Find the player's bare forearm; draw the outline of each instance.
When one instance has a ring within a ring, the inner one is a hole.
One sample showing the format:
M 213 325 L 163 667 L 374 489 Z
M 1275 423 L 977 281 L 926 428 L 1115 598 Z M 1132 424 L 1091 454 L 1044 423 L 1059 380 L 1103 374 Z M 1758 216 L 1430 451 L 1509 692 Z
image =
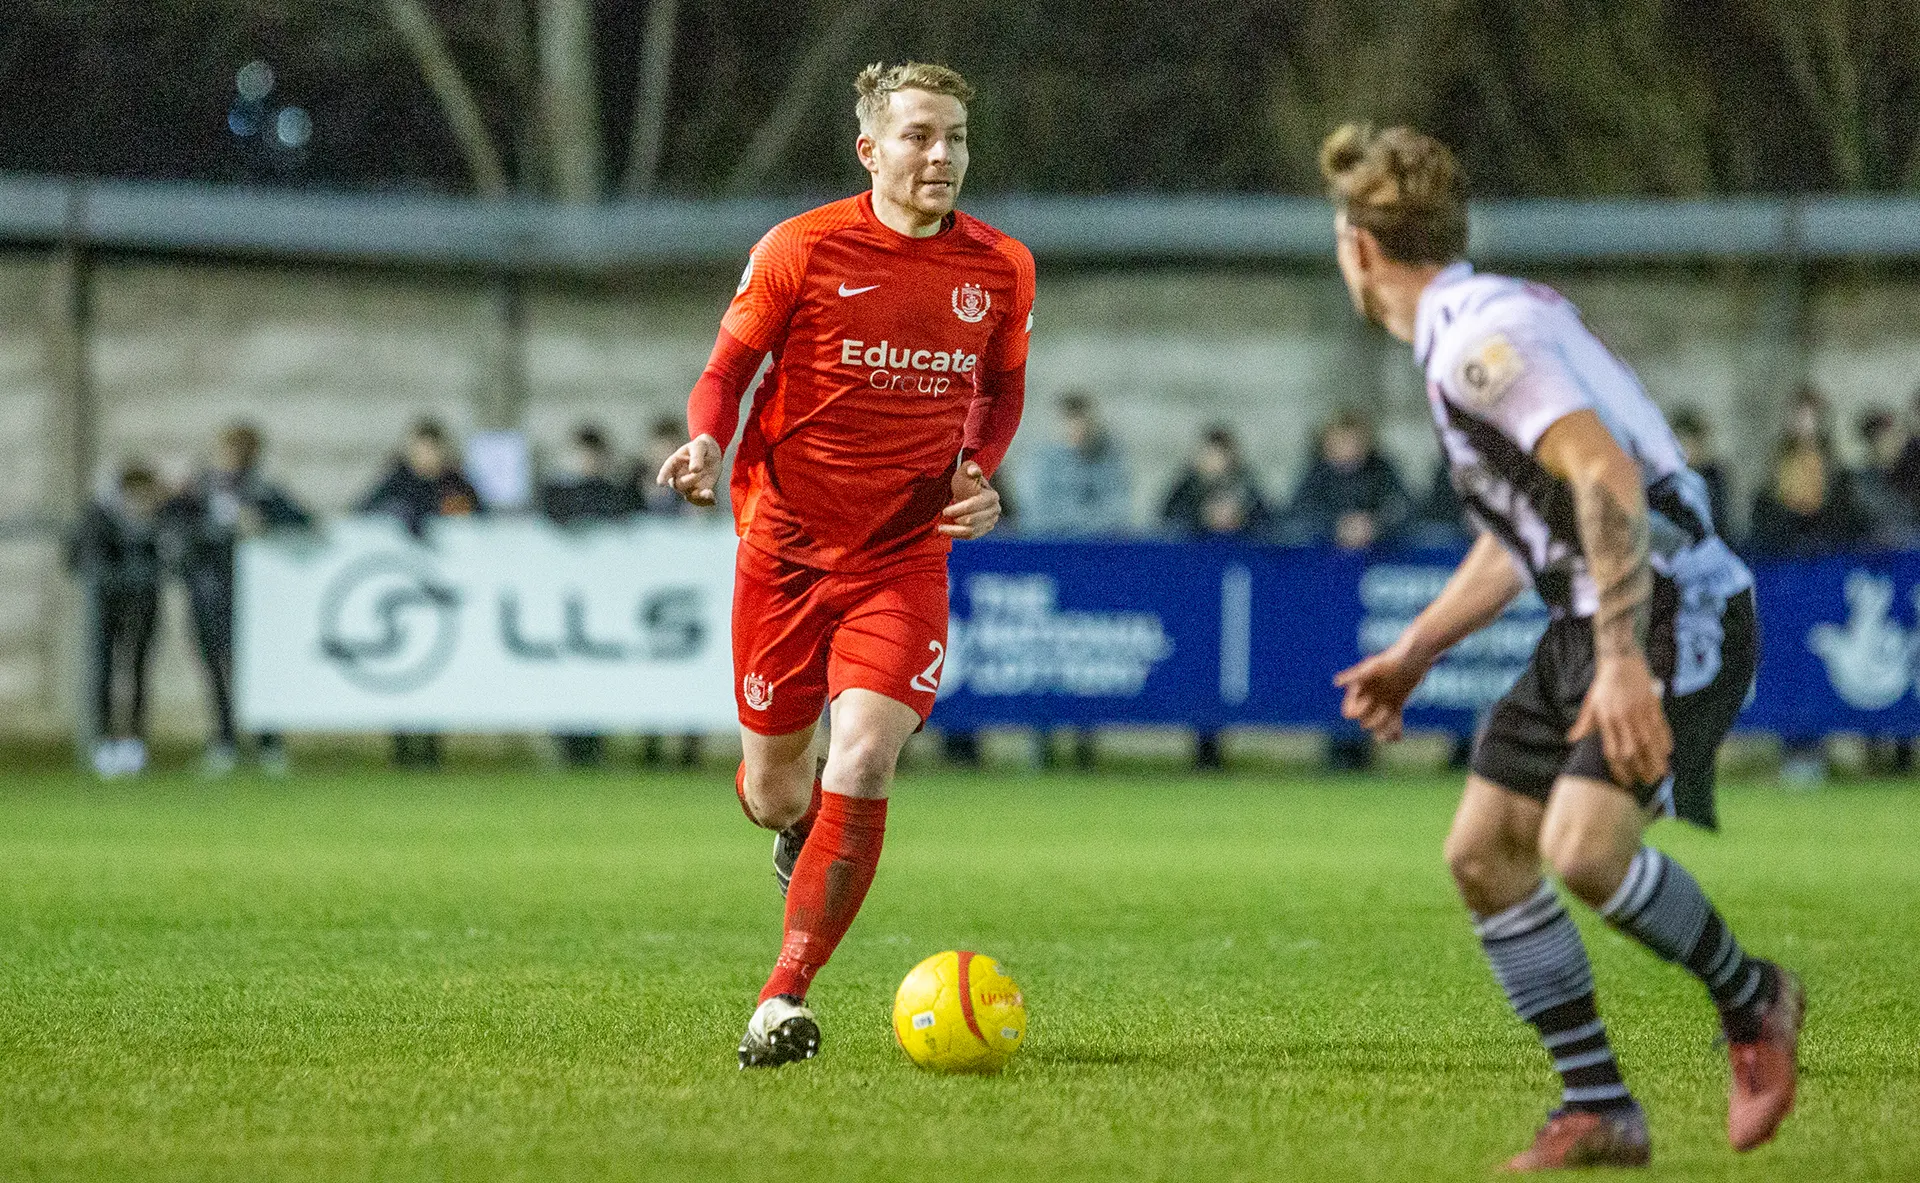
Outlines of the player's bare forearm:
M 1636 472 L 1631 479 L 1630 488 L 1623 490 L 1619 479 L 1600 474 L 1574 486 L 1576 507 L 1584 551 L 1598 591 L 1598 606 L 1593 619 L 1594 649 L 1597 659 L 1644 655 L 1650 620 L 1653 579 L 1648 560 L 1648 527 L 1645 503 Z
M 1526 588 L 1526 581 L 1512 557 L 1494 537 L 1481 534 L 1437 597 L 1408 626 L 1398 643 L 1413 658 L 1429 665 L 1461 640 L 1491 623 Z
M 1640 469 L 1590 412 L 1580 412 L 1555 423 L 1540 441 L 1539 456 L 1549 471 L 1565 479 L 1572 490 L 1582 549 L 1597 590 L 1597 607 L 1592 621 L 1596 660 L 1604 661 L 1623 657 L 1644 659 L 1654 582 L 1648 557 L 1649 529 Z
M 1649 560 L 1649 530 L 1641 470 L 1590 409 L 1559 418 L 1541 437 L 1535 455 L 1549 472 L 1565 480 L 1572 492 L 1581 545 L 1598 595 L 1592 622 L 1595 668 L 1593 679 L 1568 738 L 1573 743 L 1597 732 L 1612 778 L 1623 787 L 1655 783 L 1668 770 L 1673 738 L 1660 704 L 1660 685 L 1649 673 L 1645 646 L 1650 624 L 1653 578 Z
M 1342 714 L 1362 725 L 1379 740 L 1390 742 L 1401 737 L 1403 708 L 1433 663 L 1448 649 L 1472 633 L 1492 622 L 1527 584 L 1511 556 L 1493 537 L 1483 535 L 1474 545 L 1436 599 L 1415 618 L 1392 645 L 1334 676 L 1334 684 L 1344 690 Z

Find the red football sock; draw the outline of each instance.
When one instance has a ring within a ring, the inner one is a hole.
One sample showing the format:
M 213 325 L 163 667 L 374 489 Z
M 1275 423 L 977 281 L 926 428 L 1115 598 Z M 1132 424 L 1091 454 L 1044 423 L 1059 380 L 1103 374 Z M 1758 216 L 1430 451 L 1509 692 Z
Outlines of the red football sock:
M 787 895 L 784 942 L 774 969 L 760 995 L 760 1001 L 782 994 L 803 998 L 816 972 L 827 962 L 861 906 L 876 869 L 883 843 L 887 801 L 856 798 L 826 793 L 815 825 L 798 859 Z
M 821 781 L 816 777 L 809 806 L 802 818 L 790 827 L 798 829 L 803 836 L 809 834 L 814 823 L 818 817 L 822 806 L 823 790 Z M 736 769 L 736 794 L 743 811 L 750 821 L 757 826 L 761 824 L 749 807 L 745 795 L 744 786 L 745 766 L 743 761 Z
M 809 836 L 821 813 L 824 797 L 823 785 L 820 779 L 816 778 L 813 785 L 810 804 L 802 818 L 790 827 L 798 830 L 804 837 Z

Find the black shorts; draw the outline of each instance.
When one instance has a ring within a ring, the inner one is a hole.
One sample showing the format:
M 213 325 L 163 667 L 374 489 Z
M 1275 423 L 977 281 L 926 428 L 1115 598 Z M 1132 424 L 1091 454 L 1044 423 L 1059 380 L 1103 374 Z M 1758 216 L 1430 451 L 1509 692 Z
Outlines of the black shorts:
M 1758 633 L 1752 592 L 1743 591 L 1726 602 L 1720 611 L 1675 609 L 1670 584 L 1660 581 L 1648 649 L 1650 665 L 1667 690 L 1662 703 L 1674 738 L 1670 775 L 1658 784 L 1625 787 L 1643 806 L 1658 802 L 1669 813 L 1709 829 L 1717 828 L 1714 797 L 1716 752 L 1751 690 L 1758 659 Z M 1594 673 L 1591 621 L 1567 616 L 1552 621 L 1520 679 L 1493 707 L 1477 738 L 1471 763 L 1472 772 L 1509 790 L 1545 803 L 1555 781 L 1564 774 L 1612 782 L 1597 732 L 1569 745 L 1565 736 L 1577 719 Z

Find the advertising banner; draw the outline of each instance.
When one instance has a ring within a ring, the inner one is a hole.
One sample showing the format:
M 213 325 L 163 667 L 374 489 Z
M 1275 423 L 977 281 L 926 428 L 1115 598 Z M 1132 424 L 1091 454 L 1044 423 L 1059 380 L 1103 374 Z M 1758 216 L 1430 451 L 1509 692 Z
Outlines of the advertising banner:
M 1334 673 L 1391 643 L 1412 616 L 1435 596 L 1460 558 L 1457 552 L 1405 552 L 1384 559 L 1336 551 L 1220 543 L 1150 542 L 986 542 L 956 547 L 952 562 L 952 616 L 948 659 L 934 723 L 959 729 L 997 724 L 1092 725 L 1104 722 L 1189 724 L 1208 727 L 1250 724 L 1326 726 L 1340 723 Z M 1517 678 L 1546 622 L 1545 607 L 1530 593 L 1493 626 L 1460 647 L 1433 671 L 1410 704 L 1409 723 L 1462 731 Z
M 1920 553 L 1883 553 L 1757 564 L 1755 569 L 1763 647 L 1755 695 L 1742 717 L 1742 725 L 1802 737 L 1843 730 L 1882 736 L 1920 735 Z
M 729 624 L 735 539 L 723 526 L 652 521 L 573 532 L 526 518 L 437 522 L 421 540 L 382 520 L 343 521 L 318 536 L 249 541 L 242 547 L 237 666 L 239 709 L 248 728 L 277 730 L 730 731 L 735 727 Z M 1390 644 L 1451 576 L 1458 551 L 1369 554 L 1231 543 L 1132 541 L 1047 542 L 991 539 L 956 547 L 951 562 L 951 626 L 933 723 L 946 728 L 1120 724 L 1341 726 L 1334 672 Z M 1920 734 L 1920 555 L 1890 553 L 1756 566 L 1763 651 L 1756 690 L 1741 725 L 1801 736 L 1842 729 L 1880 735 Z M 1409 725 L 1464 732 L 1518 677 L 1548 619 L 1544 606 L 1529 592 L 1494 624 L 1456 647 L 1427 677 L 1409 705 Z
M 1333 674 L 1364 655 L 1384 649 L 1443 586 L 1461 555 L 1445 551 L 1355 555 L 1329 551 L 1224 544 L 1130 543 L 1029 544 L 986 542 L 955 549 L 954 638 L 936 721 L 961 728 L 1004 722 L 1092 725 L 1103 721 L 1340 726 Z M 1920 735 L 1920 553 L 1878 553 L 1755 564 L 1762 651 L 1755 692 L 1738 725 L 1803 737 L 1844 730 L 1888 737 Z M 1518 678 L 1548 620 L 1545 606 L 1529 592 L 1494 623 L 1453 649 L 1419 686 L 1408 708 L 1409 725 L 1463 731 Z
M 253 730 L 442 730 L 457 731 L 730 730 L 735 725 L 729 631 L 735 539 L 725 525 L 650 521 L 570 531 L 534 519 L 433 521 L 422 539 L 383 518 L 336 522 L 320 535 L 250 540 L 240 550 L 235 693 L 242 722 Z

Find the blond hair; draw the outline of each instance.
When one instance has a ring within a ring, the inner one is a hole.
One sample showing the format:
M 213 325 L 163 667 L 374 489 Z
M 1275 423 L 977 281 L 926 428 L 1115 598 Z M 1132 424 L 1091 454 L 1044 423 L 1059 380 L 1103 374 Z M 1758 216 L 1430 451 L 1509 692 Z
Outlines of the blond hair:
M 1389 257 L 1404 263 L 1447 263 L 1465 256 L 1468 236 L 1466 181 L 1451 151 L 1439 141 L 1405 126 L 1376 131 L 1370 124 L 1349 123 L 1327 136 L 1320 151 L 1320 170 L 1327 183 L 1329 198 L 1352 226 L 1369 230 Z
M 869 136 L 875 135 L 884 126 L 892 94 L 903 90 L 914 89 L 955 98 L 964 106 L 972 101 L 974 90 L 958 72 L 942 65 L 910 61 L 891 67 L 879 62 L 868 66 L 855 78 L 854 86 L 857 96 L 855 111 L 862 131 Z

